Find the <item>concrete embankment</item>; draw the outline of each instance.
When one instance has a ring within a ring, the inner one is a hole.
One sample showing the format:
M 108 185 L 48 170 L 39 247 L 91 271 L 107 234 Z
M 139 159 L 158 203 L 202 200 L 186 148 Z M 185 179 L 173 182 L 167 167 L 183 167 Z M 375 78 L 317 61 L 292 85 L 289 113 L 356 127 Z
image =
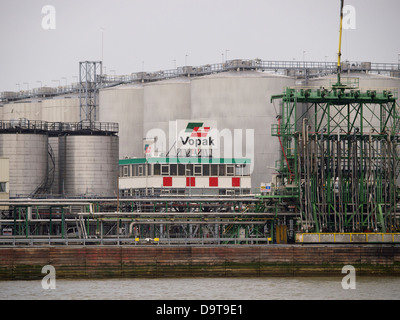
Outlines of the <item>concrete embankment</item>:
M 39 279 L 43 278 L 42 268 L 48 264 L 55 268 L 57 279 L 119 278 L 150 277 L 252 277 L 275 276 L 343 276 L 341 272 L 344 265 L 353 265 L 358 275 L 373 275 L 400 276 L 400 245 L 277 245 L 251 246 L 166 246 L 157 245 L 153 246 L 89 246 L 63 247 L 59 246 L 47 247 L 0 247 L 0 280 Z

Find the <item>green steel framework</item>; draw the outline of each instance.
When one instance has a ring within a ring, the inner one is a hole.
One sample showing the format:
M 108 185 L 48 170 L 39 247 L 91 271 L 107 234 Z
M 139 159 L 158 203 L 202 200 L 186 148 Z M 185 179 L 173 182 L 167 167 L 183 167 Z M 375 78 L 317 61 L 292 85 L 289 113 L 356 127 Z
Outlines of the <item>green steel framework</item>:
M 399 229 L 399 221 L 397 215 L 399 211 L 399 190 L 395 180 L 399 177 L 399 156 L 400 126 L 399 109 L 395 90 L 359 90 L 358 79 L 343 78 L 348 83 L 342 84 L 338 75 L 338 82 L 328 88 L 286 88 L 283 94 L 272 96 L 271 101 L 277 100 L 281 101 L 281 113 L 277 118 L 279 123 L 272 126 L 272 135 L 279 138 L 282 156 L 278 166 L 280 183 L 297 195 L 300 212 L 302 230 L 308 232 L 356 232 L 371 231 L 394 232 Z

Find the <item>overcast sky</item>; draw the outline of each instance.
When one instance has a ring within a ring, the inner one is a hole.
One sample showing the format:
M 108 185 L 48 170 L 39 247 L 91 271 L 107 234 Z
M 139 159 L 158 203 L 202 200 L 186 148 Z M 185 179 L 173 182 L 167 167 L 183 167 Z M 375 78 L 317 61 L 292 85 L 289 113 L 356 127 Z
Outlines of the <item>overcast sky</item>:
M 338 49 L 339 13 L 340 0 L 124 0 L 0 0 L 0 91 L 13 91 L 36 88 L 42 85 L 55 86 L 76 81 L 79 70 L 79 61 L 103 59 L 108 74 L 129 74 L 133 72 L 148 71 L 172 69 L 176 66 L 218 63 L 227 55 L 228 60 L 234 59 L 293 60 L 322 61 L 335 61 Z M 364 61 L 397 63 L 400 52 L 400 21 L 398 17 L 400 10 L 400 0 L 346 0 L 345 4 L 353 6 L 356 10 L 356 29 L 345 30 L 343 37 L 343 58 L 355 61 Z M 52 17 L 41 11 L 46 4 L 55 8 L 55 20 L 48 19 Z M 55 21 L 55 29 L 43 29 L 43 19 L 47 27 Z

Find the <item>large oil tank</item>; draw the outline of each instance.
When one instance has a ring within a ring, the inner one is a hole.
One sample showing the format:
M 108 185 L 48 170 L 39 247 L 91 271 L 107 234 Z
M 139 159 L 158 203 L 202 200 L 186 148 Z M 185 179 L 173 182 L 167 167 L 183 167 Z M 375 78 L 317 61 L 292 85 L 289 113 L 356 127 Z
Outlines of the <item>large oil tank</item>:
M 59 187 L 60 193 L 69 196 L 84 196 L 115 197 L 118 193 L 118 163 L 119 145 L 118 136 L 110 135 L 65 135 L 59 137 L 59 147 L 58 151 L 59 157 Z
M 166 153 L 172 148 L 176 136 L 170 138 L 173 141 L 169 141 L 169 122 L 179 119 L 190 119 L 191 114 L 191 110 L 190 106 L 191 102 L 191 86 L 190 79 L 186 78 L 179 78 L 147 84 L 144 86 L 144 90 L 143 133 L 143 138 L 154 138 L 154 132 L 161 132 L 165 134 L 165 140 L 163 143 L 160 137 L 157 143 L 158 151 L 160 153 Z
M 29 196 L 36 192 L 42 184 L 46 182 L 47 178 L 48 135 L 44 134 L 18 133 L 0 133 L 0 157 L 9 158 L 10 170 L 9 182 L 10 197 Z
M 46 99 L 42 101 L 42 120 L 50 122 L 79 122 L 80 120 L 79 114 L 80 110 L 80 99 L 75 96 L 60 96 L 54 98 Z
M 221 139 L 220 157 L 235 156 L 251 158 L 253 163 L 252 180 L 252 188 L 259 187 L 261 182 L 267 182 L 271 181 L 275 166 L 275 162 L 281 158 L 279 139 L 271 136 L 271 125 L 277 123 L 276 117 L 280 112 L 280 106 L 270 103 L 271 95 L 282 93 L 285 87 L 295 86 L 295 78 L 253 71 L 236 72 L 234 71 L 206 76 L 192 79 L 191 92 L 191 113 L 192 119 L 212 119 L 217 121 L 219 131 L 231 132 L 234 144 L 238 143 L 242 145 L 241 151 L 225 145 L 225 142 Z M 236 141 L 234 134 L 235 130 L 242 133 L 242 140 Z M 254 146 L 250 145 L 253 133 L 254 135 Z M 254 131 L 248 131 L 248 136 L 245 129 Z M 249 142 L 246 147 L 246 138 Z
M 18 102 L 8 103 L 4 105 L 2 120 L 15 120 L 24 118 L 30 120 L 42 120 L 42 101 L 24 101 L 22 102 Z
M 99 121 L 104 122 L 110 122 L 119 123 L 119 139 L 120 143 L 119 154 L 119 158 L 132 157 L 142 157 L 143 155 L 143 98 L 143 86 L 139 84 L 135 85 L 124 85 L 100 90 L 99 97 Z

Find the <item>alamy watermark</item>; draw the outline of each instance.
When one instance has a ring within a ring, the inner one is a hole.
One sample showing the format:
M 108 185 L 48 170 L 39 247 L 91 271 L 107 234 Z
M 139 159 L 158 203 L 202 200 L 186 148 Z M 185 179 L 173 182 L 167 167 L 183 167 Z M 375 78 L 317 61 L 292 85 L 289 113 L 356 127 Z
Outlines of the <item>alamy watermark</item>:
M 41 273 L 46 274 L 42 280 L 41 283 L 43 289 L 45 290 L 52 289 L 56 289 L 56 272 L 54 266 L 49 265 L 45 265 L 42 269 Z
M 347 275 L 343 277 L 341 284 L 343 289 L 347 290 L 350 289 L 356 289 L 356 271 L 353 265 L 345 265 L 342 269 L 342 274 L 346 274 Z
M 350 5 L 345 5 L 343 8 L 343 29 L 346 30 L 355 30 L 356 28 L 356 10 L 354 6 Z
M 42 19 L 41 21 L 41 25 L 44 30 L 55 30 L 56 28 L 56 10 L 54 6 L 50 5 L 46 5 L 42 7 L 41 13 L 45 15 Z
M 255 129 L 230 129 L 226 128 L 218 130 L 216 121 L 206 121 L 178 120 L 176 121 L 170 121 L 167 130 L 159 128 L 154 128 L 147 131 L 144 141 L 144 151 L 147 157 L 157 157 L 161 155 L 185 155 L 196 156 L 200 154 L 204 156 L 210 156 L 212 163 L 219 163 L 220 158 L 232 159 L 246 158 L 250 160 L 250 175 L 254 170 L 255 147 Z

